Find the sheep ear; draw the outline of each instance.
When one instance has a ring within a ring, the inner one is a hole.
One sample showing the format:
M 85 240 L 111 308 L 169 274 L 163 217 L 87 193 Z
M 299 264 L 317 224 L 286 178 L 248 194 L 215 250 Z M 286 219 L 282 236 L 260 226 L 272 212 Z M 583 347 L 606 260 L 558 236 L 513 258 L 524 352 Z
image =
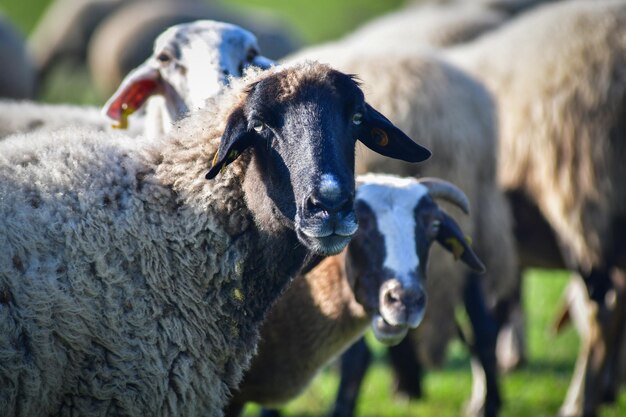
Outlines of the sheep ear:
M 436 239 L 443 247 L 454 255 L 455 259 L 459 259 L 473 270 L 479 273 L 483 273 L 487 270 L 484 265 L 472 249 L 470 239 L 464 235 L 456 222 L 446 213 L 440 210 L 442 217 L 439 232 Z
M 252 135 L 247 128 L 247 120 L 244 113 L 243 108 L 240 107 L 233 111 L 228 118 L 226 126 L 220 142 L 219 148 L 213 160 L 212 166 L 206 176 L 207 179 L 212 179 L 228 165 L 232 162 L 247 148 L 252 144 Z
M 380 154 L 393 158 L 411 162 L 418 162 L 426 160 L 431 156 L 431 152 L 427 149 L 416 143 L 384 116 L 375 109 L 366 103 L 366 113 L 363 117 L 362 129 L 359 138 L 367 147 Z
M 159 71 L 155 68 L 145 64 L 138 67 L 126 76 L 116 91 L 106 103 L 103 108 L 103 113 L 109 118 L 118 122 L 114 127 L 123 128 L 127 128 L 127 117 L 141 107 L 151 96 L 163 92 L 162 83 Z
M 268 69 L 276 65 L 276 62 L 268 58 L 261 55 L 256 55 L 251 62 L 251 66 L 257 67 L 261 69 Z

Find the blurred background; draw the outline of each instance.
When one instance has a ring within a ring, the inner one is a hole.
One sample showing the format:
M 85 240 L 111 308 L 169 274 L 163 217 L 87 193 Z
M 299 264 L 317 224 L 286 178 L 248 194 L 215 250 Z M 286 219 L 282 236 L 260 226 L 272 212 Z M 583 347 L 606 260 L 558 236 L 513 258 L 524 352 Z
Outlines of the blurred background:
M 124 38 L 126 28 L 135 25 L 135 19 L 107 28 L 116 12 L 126 1 L 104 0 L 91 2 L 95 5 L 87 11 L 76 6 L 86 1 L 16 0 L 0 0 L 0 11 L 21 36 L 30 40 L 30 52 L 38 71 L 34 90 L 25 96 L 52 103 L 103 104 L 124 74 L 148 56 L 153 38 L 160 30 L 144 39 Z M 561 306 L 560 297 L 569 275 L 564 271 L 534 269 L 526 272 L 522 290 L 527 316 L 527 363 L 521 368 L 502 377 L 503 406 L 501 416 L 524 417 L 555 416 L 563 400 L 571 377 L 578 349 L 578 338 L 571 326 L 556 336 L 552 324 Z M 189 5 L 188 15 L 227 20 L 250 29 L 258 35 L 263 53 L 272 58 L 278 58 L 305 46 L 340 38 L 372 18 L 406 6 L 405 0 L 325 0 L 307 1 L 273 0 L 226 0 Z M 428 416 L 439 417 L 458 416 L 471 390 L 469 354 L 461 342 L 455 341 L 449 346 L 444 367 L 427 372 L 424 382 L 424 399 L 410 400 L 394 394 L 393 378 L 387 366 L 386 350 L 368 334 L 368 342 L 374 351 L 375 361 L 365 379 L 357 410 L 359 416 Z M 332 365 L 320 374 L 310 388 L 283 410 L 286 416 L 322 416 L 331 409 L 338 383 L 337 367 Z M 626 417 L 626 393 L 622 392 L 615 405 L 601 409 L 600 417 Z M 149 49 L 143 55 L 134 51 L 140 42 L 147 43 Z M 258 415 L 258 407 L 251 406 L 246 409 L 246 416 Z M 94 62 L 105 74 L 95 74 L 102 79 L 94 80 Z M 180 11 L 184 11 L 188 1 L 173 2 Z M 459 322 L 468 324 L 461 309 L 458 314 Z M 153 12 L 139 11 L 137 16 L 145 16 Z M 154 20 L 164 19 L 155 13 Z

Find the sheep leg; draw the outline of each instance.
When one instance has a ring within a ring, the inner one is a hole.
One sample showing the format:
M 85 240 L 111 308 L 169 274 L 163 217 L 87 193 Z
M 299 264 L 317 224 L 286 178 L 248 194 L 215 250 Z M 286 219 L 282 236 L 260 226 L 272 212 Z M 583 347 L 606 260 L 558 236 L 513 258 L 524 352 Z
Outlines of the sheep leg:
M 609 397 L 612 390 L 616 390 L 617 383 L 615 369 L 623 334 L 623 325 L 626 314 L 626 276 L 624 272 L 616 269 L 612 274 L 606 272 L 594 270 L 585 280 L 587 291 L 577 294 L 573 305 L 577 314 L 582 316 L 574 320 L 581 336 L 581 346 L 572 379 L 564 402 L 559 411 L 559 417 L 592 417 L 597 415 L 597 410 L 603 399 Z M 586 325 L 580 324 L 586 321 Z
M 473 381 L 471 398 L 466 408 L 467 415 L 473 416 L 496 417 L 501 405 L 498 383 L 496 349 L 497 331 L 498 327 L 495 318 L 488 309 L 479 276 L 475 274 L 468 274 L 463 294 L 465 307 L 473 330 L 474 340 L 472 351 L 472 369 Z
M 423 393 L 421 384 L 423 373 L 423 369 L 416 355 L 417 349 L 414 341 L 410 336 L 406 336 L 399 344 L 388 349 L 390 361 L 396 377 L 396 392 L 409 398 L 415 399 L 422 398 Z
M 506 372 L 522 367 L 526 361 L 526 342 L 525 319 L 521 301 L 521 294 L 519 290 L 508 299 L 502 300 L 497 303 L 495 310 L 496 319 L 499 327 L 496 346 L 496 353 L 499 369 Z
M 360 388 L 365 375 L 371 361 L 371 354 L 363 337 L 360 339 L 341 355 L 340 378 L 340 383 L 335 403 L 332 413 L 332 417 L 353 417 Z

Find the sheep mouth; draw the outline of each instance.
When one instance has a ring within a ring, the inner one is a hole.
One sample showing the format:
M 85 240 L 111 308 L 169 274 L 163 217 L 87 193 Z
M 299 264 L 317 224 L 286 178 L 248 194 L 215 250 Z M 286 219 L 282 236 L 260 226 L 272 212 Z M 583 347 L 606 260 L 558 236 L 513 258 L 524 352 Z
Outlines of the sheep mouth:
M 327 256 L 338 254 L 347 246 L 353 235 L 345 235 L 336 233 L 332 233 L 324 236 L 317 236 L 302 229 L 298 229 L 297 234 L 300 241 L 313 252 L 320 255 Z
M 358 228 L 358 226 L 352 215 L 339 221 L 330 219 L 322 220 L 315 218 L 301 218 L 298 216 L 296 223 L 296 230 L 298 238 L 305 246 L 315 253 L 324 256 L 335 255 L 342 251 L 347 245 L 356 232 Z
M 388 346 L 396 345 L 401 342 L 403 338 L 407 335 L 409 328 L 407 325 L 391 325 L 379 314 L 375 314 L 372 318 L 371 325 L 376 339 L 382 343 Z

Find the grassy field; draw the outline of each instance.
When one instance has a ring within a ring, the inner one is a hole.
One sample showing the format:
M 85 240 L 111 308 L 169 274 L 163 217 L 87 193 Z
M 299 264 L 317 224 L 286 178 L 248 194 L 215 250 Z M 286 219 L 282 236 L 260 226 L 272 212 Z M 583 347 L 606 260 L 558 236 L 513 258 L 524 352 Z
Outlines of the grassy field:
M 531 417 L 554 416 L 565 394 L 578 348 L 578 339 L 571 329 L 556 337 L 550 334 L 549 325 L 558 306 L 558 299 L 566 280 L 566 274 L 535 271 L 528 274 L 524 282 L 524 292 L 528 314 L 529 348 L 529 364 L 523 369 L 502 378 L 504 402 L 502 417 Z M 376 362 L 367 375 L 359 406 L 359 415 L 376 417 L 393 416 L 422 416 L 445 417 L 459 416 L 462 407 L 470 392 L 469 358 L 465 350 L 459 343 L 451 344 L 449 358 L 443 369 L 428 373 L 425 382 L 427 399 L 411 402 L 393 398 L 391 377 L 385 364 L 384 349 L 373 341 L 371 345 L 376 351 Z M 291 24 L 305 42 L 316 43 L 341 36 L 369 18 L 397 7 L 404 0 L 328 0 L 306 1 L 272 0 L 221 0 L 228 8 L 249 7 L 273 10 Z M 321 416 L 329 409 L 336 391 L 337 375 L 333 366 L 321 373 L 309 390 L 285 409 L 287 416 Z M 43 98 L 47 101 L 62 101 L 101 104 L 103 99 L 90 89 L 88 74 L 83 70 L 72 69 L 71 76 L 61 67 L 54 83 L 46 87 Z M 24 33 L 30 33 L 49 0 L 0 0 L 0 9 L 11 18 Z M 600 417 L 626 417 L 626 394 L 622 394 L 616 406 L 602 410 Z M 246 416 L 255 416 L 258 410 L 249 406 Z
M 563 272 L 536 271 L 526 274 L 523 291 L 528 316 L 529 360 L 527 366 L 501 378 L 504 402 L 501 417 L 554 417 L 567 390 L 578 347 L 578 338 L 571 328 L 556 336 L 550 332 L 550 325 L 559 306 L 560 294 L 567 281 L 567 274 Z M 376 351 L 376 360 L 365 379 L 358 407 L 358 416 L 363 417 L 409 417 L 414 416 L 459 417 L 465 401 L 469 398 L 471 387 L 469 357 L 461 342 L 454 342 L 449 349 L 447 362 L 443 369 L 428 372 L 425 379 L 426 398 L 417 402 L 393 397 L 391 374 L 387 366 L 383 348 L 369 337 L 370 344 Z M 285 416 L 311 417 L 324 415 L 331 408 L 338 382 L 336 366 L 331 366 L 320 374 L 309 389 L 285 408 Z M 626 415 L 626 393 L 622 393 L 616 406 L 603 408 L 599 417 L 622 417 Z M 258 406 L 249 406 L 246 411 L 246 417 L 258 416 Z

